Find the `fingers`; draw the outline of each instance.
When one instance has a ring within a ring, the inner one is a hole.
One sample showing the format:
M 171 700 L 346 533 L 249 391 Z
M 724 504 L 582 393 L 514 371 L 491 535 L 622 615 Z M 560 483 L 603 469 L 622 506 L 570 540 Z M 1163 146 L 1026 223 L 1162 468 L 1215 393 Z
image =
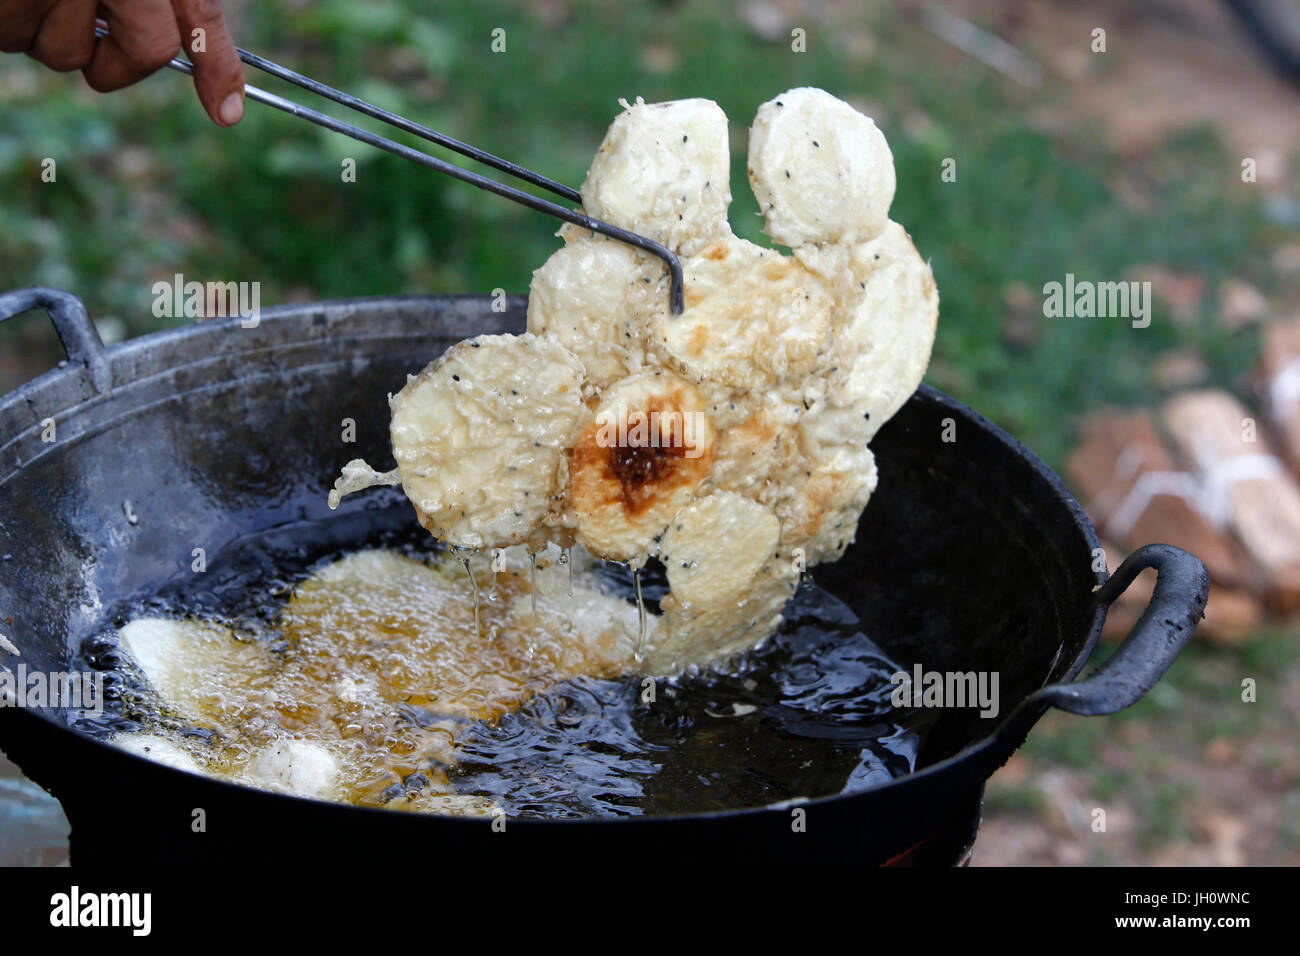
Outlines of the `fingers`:
M 109 35 L 97 41 L 90 61 L 83 71 L 88 84 L 98 92 L 107 92 L 131 85 L 166 65 L 182 49 L 175 15 L 168 0 L 112 0 L 98 3 L 100 14 L 108 23 Z
M 195 67 L 194 80 L 199 98 L 212 120 L 222 126 L 235 125 L 243 116 L 244 82 L 243 66 L 237 54 L 234 41 L 225 22 L 220 3 L 216 0 L 172 0 L 183 41 Z
M 243 117 L 244 71 L 218 0 L 0 0 L 0 52 L 26 52 L 57 71 L 82 70 L 90 87 L 102 93 L 128 86 L 163 67 L 185 47 L 194 65 L 194 80 L 199 99 L 214 123 L 231 127 Z M 93 35 L 96 15 L 108 23 L 109 35 L 98 39 Z
M 58 0 L 0 0 L 0 52 L 11 53 L 26 53 L 31 48 L 43 19 Z
M 57 71 L 64 72 L 84 69 L 92 59 L 95 47 L 94 24 L 97 0 L 59 0 L 44 18 L 32 46 L 28 51 L 29 55 Z

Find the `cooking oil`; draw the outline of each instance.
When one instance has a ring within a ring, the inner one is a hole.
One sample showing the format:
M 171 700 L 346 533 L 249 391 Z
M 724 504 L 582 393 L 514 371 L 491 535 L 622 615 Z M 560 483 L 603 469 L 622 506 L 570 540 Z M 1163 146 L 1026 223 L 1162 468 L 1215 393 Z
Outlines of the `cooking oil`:
M 82 642 L 79 664 L 107 672 L 109 702 L 103 718 L 76 721 L 85 732 L 112 737 L 135 733 L 166 737 L 204 772 L 252 785 L 269 785 L 258 773 L 269 748 L 290 739 L 327 753 L 332 775 L 317 797 L 370 806 L 437 813 L 506 813 L 513 817 L 567 818 L 681 813 L 739 808 L 860 788 L 911 771 L 922 735 L 914 714 L 892 708 L 890 676 L 899 670 L 867 637 L 846 605 L 807 582 L 796 593 L 776 634 L 722 669 L 645 682 L 634 665 L 667 584 L 655 562 L 634 570 L 565 553 L 539 571 L 536 556 L 478 571 L 407 523 L 388 521 L 369 534 L 341 534 L 337 521 L 294 525 L 239 542 L 210 561 L 207 574 L 185 577 L 115 609 L 109 626 Z M 195 620 L 220 628 L 232 645 L 245 647 L 204 696 L 184 695 L 184 707 L 160 699 L 118 644 L 118 628 L 148 616 Z M 492 584 L 500 600 L 480 601 L 479 587 Z

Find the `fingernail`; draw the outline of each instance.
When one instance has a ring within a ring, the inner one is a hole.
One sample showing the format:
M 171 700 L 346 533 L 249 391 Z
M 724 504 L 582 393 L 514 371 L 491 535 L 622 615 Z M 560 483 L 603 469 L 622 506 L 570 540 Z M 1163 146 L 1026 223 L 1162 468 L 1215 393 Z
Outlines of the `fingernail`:
M 243 98 L 238 91 L 229 95 L 221 104 L 218 115 L 222 123 L 227 126 L 231 126 L 239 122 L 242 117 L 244 109 L 243 104 Z

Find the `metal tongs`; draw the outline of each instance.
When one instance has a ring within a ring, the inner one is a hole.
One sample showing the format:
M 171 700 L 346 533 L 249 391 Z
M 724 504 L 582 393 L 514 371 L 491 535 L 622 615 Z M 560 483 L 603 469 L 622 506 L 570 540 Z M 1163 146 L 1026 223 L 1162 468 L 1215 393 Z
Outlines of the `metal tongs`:
M 246 97 L 437 171 L 540 212 L 639 248 L 661 259 L 668 268 L 671 280 L 670 307 L 674 315 L 682 314 L 684 301 L 683 274 L 679 258 L 663 245 L 641 235 L 618 227 L 496 181 L 253 86 L 245 84 Z M 318 82 L 241 48 L 236 48 L 240 59 L 247 65 L 372 118 L 456 152 L 576 203 L 583 202 L 579 191 L 341 91 Z M 166 65 L 173 70 L 193 76 L 193 64 L 181 58 L 174 58 Z M 97 20 L 96 35 L 102 37 L 108 34 L 107 25 Z

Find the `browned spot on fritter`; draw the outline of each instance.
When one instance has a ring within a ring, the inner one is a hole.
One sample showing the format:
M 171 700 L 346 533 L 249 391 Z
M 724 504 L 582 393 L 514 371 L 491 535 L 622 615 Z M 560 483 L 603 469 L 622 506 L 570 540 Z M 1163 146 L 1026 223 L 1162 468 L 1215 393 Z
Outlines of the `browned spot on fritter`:
M 788 263 L 779 261 L 772 261 L 763 268 L 763 273 L 766 278 L 773 281 L 778 281 L 784 278 L 789 274 L 790 270 Z
M 600 424 L 590 426 L 575 447 L 573 461 L 573 493 L 593 503 L 592 496 L 604 506 L 619 506 L 631 519 L 644 514 L 666 495 L 683 486 L 695 487 L 707 475 L 716 450 L 712 440 L 693 449 L 687 447 L 686 436 L 679 433 L 684 395 L 672 395 L 667 402 L 653 401 L 643 408 L 629 410 L 629 420 L 641 413 L 649 424 L 657 414 L 660 431 L 656 437 L 651 430 L 643 442 L 633 427 L 628 428 L 626 444 L 603 446 L 599 441 Z
M 643 443 L 637 443 L 632 433 L 627 444 L 601 449 L 605 454 L 602 464 L 606 474 L 616 482 L 621 490 L 620 503 L 627 514 L 634 515 L 642 513 L 651 505 L 657 493 L 681 479 L 676 473 L 693 460 L 686 457 L 685 436 L 676 433 L 674 419 L 666 416 L 675 409 L 664 407 L 661 402 L 655 401 L 639 411 L 646 416 L 646 422 L 660 421 L 663 431 L 654 439 L 647 437 Z
M 802 506 L 796 510 L 797 520 L 789 530 L 788 535 L 791 540 L 801 540 L 813 537 L 818 529 L 833 497 L 838 480 L 835 476 L 823 473 L 815 476 L 806 483 L 801 493 Z
M 752 417 L 741 426 L 740 430 L 743 434 L 746 442 L 758 446 L 763 446 L 776 437 L 777 433 L 776 425 L 767 414 L 759 414 Z
M 692 329 L 689 339 L 689 347 L 691 352 L 696 355 L 703 355 L 708 352 L 709 338 L 709 330 L 706 323 L 700 323 Z
M 621 501 L 625 511 L 634 514 L 644 511 L 658 487 L 677 466 L 678 460 L 684 457 L 685 449 L 678 447 L 625 446 L 608 449 L 607 467 L 612 476 L 618 481 L 622 489 Z

